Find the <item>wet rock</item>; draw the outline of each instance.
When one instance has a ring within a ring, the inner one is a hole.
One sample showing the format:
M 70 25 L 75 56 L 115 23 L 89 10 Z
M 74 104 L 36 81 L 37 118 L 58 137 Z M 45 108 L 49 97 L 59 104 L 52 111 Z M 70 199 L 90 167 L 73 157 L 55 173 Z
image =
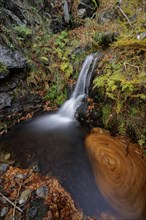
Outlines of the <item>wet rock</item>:
M 48 187 L 47 186 L 44 186 L 40 187 L 40 188 L 36 190 L 36 195 L 41 198 L 44 198 L 45 199 L 48 193 Z
M 4 164 L 0 164 L 0 174 L 4 173 L 5 172 L 6 172 L 9 167 L 9 164 L 3 163 Z
M 26 60 L 23 54 L 19 51 L 13 51 L 8 48 L 4 46 L 0 45 L 0 62 L 4 65 L 5 65 L 7 69 L 21 69 L 25 67 L 26 67 Z
M 0 212 L 0 217 L 4 217 L 8 212 L 9 211 L 8 207 L 3 207 Z
M 116 9 L 111 8 L 105 11 L 101 14 L 99 15 L 98 22 L 101 23 L 105 23 L 109 22 L 113 20 L 117 17 Z
M 26 202 L 29 198 L 31 194 L 31 190 L 29 189 L 26 190 L 22 192 L 20 197 L 19 202 L 20 205 Z
M 10 107 L 12 102 L 12 98 L 13 99 L 11 95 L 7 93 L 0 93 L 0 109 L 2 109 L 6 107 Z
M 81 0 L 78 6 L 78 11 L 77 13 L 79 17 L 83 18 L 88 17 L 92 17 L 96 10 L 99 5 L 99 1 L 95 0 L 96 1 L 85 0 Z

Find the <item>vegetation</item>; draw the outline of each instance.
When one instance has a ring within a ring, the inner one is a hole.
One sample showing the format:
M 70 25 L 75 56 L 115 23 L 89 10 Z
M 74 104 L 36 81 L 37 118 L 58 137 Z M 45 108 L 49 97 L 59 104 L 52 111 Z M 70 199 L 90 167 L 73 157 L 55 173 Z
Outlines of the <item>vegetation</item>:
M 92 23 L 93 32 L 90 36 L 92 39 L 92 46 L 98 49 L 105 45 L 105 35 L 109 29 L 117 33 L 116 42 L 111 42 L 109 47 L 106 51 L 106 55 L 98 67 L 96 76 L 93 83 L 93 87 L 96 92 L 95 100 L 99 103 L 98 107 L 95 111 L 99 112 L 101 108 L 102 116 L 102 120 L 104 127 L 110 130 L 114 134 L 116 133 L 133 138 L 138 141 L 141 146 L 144 146 L 146 141 L 145 136 L 146 131 L 145 128 L 144 119 L 145 115 L 144 104 L 146 96 L 145 91 L 145 85 L 144 80 L 146 76 L 145 72 L 146 72 L 145 66 L 146 66 L 145 58 L 146 50 L 145 48 L 146 44 L 146 39 L 138 39 L 137 35 L 145 31 L 144 24 L 145 19 L 144 12 L 144 3 L 136 1 L 127 2 L 118 7 L 112 0 L 107 7 L 111 8 L 115 8 L 118 17 L 117 17 L 116 21 L 106 23 L 105 25 L 102 24 L 103 29 L 101 30 L 100 24 L 98 28 L 96 24 Z M 102 3 L 103 8 L 105 8 L 104 0 Z M 133 17 L 135 11 L 135 17 Z
M 2 31 L 0 34 L 2 41 L 11 48 L 23 48 L 28 60 L 30 71 L 27 80 L 27 82 L 33 93 L 39 93 L 44 101 L 44 103 L 49 103 L 53 109 L 61 105 L 67 97 L 67 86 L 74 83 L 78 76 L 83 60 L 87 54 L 95 52 L 99 49 L 104 50 L 105 55 L 103 60 L 98 67 L 93 85 L 94 91 L 94 102 L 98 103 L 98 107 L 95 106 L 94 111 L 99 113 L 102 117 L 103 126 L 113 131 L 123 135 L 128 135 L 137 139 L 141 145 L 144 143 L 144 102 L 146 96 L 144 92 L 145 88 L 144 82 L 145 72 L 145 57 L 146 51 L 145 47 L 146 43 L 146 39 L 137 39 L 137 36 L 145 31 L 144 23 L 145 21 L 144 8 L 144 4 L 142 0 L 138 1 L 134 0 L 128 2 L 124 1 L 119 5 L 117 1 L 111 0 L 107 3 L 107 1 L 103 0 L 98 8 L 94 19 L 89 18 L 81 19 L 77 17 L 77 8 L 80 1 L 74 1 L 72 8 L 72 23 L 75 25 L 73 30 L 66 29 L 54 35 L 50 29 L 50 19 L 45 14 L 41 14 L 41 9 L 43 2 L 39 1 L 36 5 L 27 6 L 28 16 L 30 19 L 30 25 L 20 25 L 2 26 Z M 106 12 L 114 11 L 116 17 L 104 23 L 98 22 L 101 15 Z M 98 2 L 92 1 L 96 8 Z M 58 12 L 61 6 L 59 2 L 57 8 Z M 60 19 L 62 15 L 58 13 L 58 19 Z M 107 33 L 109 33 L 107 41 Z M 116 39 L 116 42 L 112 42 Z
M 8 73 L 9 72 L 4 64 L 0 62 L 0 75 L 4 75 Z

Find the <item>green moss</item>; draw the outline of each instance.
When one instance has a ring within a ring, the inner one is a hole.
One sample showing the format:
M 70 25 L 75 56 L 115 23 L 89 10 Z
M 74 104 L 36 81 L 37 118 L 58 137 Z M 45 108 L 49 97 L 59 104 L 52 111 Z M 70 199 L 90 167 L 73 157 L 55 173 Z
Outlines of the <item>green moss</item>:
M 145 54 L 143 47 L 139 48 L 140 49 L 135 48 L 135 45 L 131 47 L 125 45 L 125 47 L 117 47 L 116 50 L 110 49 L 109 51 L 105 56 L 100 66 L 102 74 L 97 76 L 93 82 L 94 88 L 98 88 L 98 92 L 104 101 L 104 105 L 100 104 L 103 113 L 102 118 L 105 127 L 109 129 L 113 129 L 111 125 L 116 123 L 116 133 L 134 138 L 134 140 L 137 140 L 140 144 L 144 143 L 145 129 L 144 120 L 145 114 L 144 105 L 144 101 L 146 97 L 145 90 L 145 83 L 144 83 L 146 75 L 145 72 L 145 62 L 144 58 Z
M 9 71 L 4 64 L 0 62 L 0 74 L 1 78 L 5 78 L 5 76 L 7 76 L 9 72 Z

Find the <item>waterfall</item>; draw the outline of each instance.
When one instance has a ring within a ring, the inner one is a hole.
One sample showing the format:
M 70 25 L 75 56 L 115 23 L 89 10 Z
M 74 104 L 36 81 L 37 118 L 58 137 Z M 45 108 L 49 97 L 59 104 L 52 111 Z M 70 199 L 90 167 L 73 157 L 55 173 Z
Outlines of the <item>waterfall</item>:
M 49 129 L 53 129 L 64 124 L 64 125 L 69 123 L 70 122 L 76 121 L 75 118 L 75 114 L 77 110 L 82 104 L 83 99 L 88 95 L 88 92 L 92 75 L 95 68 L 95 66 L 97 62 L 101 57 L 102 54 L 99 51 L 98 53 L 89 55 L 86 58 L 82 66 L 76 85 L 74 90 L 69 100 L 66 101 L 55 114 L 52 114 L 48 116 L 40 117 L 42 118 L 35 122 L 38 123 L 39 123 L 39 128 L 41 123 L 43 128 L 44 127 L 45 127 Z
M 72 119 L 74 119 L 75 114 L 76 110 L 80 107 L 85 96 L 88 95 L 88 91 L 92 74 L 95 67 L 96 60 L 95 58 L 95 54 L 92 54 L 87 56 L 82 66 L 77 82 L 74 90 L 72 94 L 70 99 L 65 102 L 59 110 L 58 113 L 61 116 L 66 117 Z

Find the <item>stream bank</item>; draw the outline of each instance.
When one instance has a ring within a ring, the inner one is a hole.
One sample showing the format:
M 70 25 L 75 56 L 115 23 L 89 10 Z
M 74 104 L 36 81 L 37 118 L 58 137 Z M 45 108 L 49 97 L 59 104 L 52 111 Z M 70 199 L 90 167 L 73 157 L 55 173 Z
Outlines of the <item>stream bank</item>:
M 139 142 L 138 153 L 144 158 L 145 148 L 145 84 L 144 86 L 145 76 L 146 39 L 145 30 L 146 26 L 144 17 L 145 7 L 144 1 L 139 1 L 135 0 L 131 3 L 123 1 L 118 3 L 111 1 L 107 4 L 107 1 L 65 1 L 68 3 L 69 21 L 68 14 L 64 14 L 62 6 L 59 1 L 22 1 L 11 1 L 8 3 L 1 0 L 0 5 L 2 22 L 1 26 L 0 39 L 1 48 L 5 47 L 6 55 L 9 54 L 16 58 L 11 66 L 5 62 L 3 53 L 0 65 L 0 127 L 1 133 L 7 132 L 17 122 L 31 118 L 33 114 L 38 114 L 45 110 L 49 111 L 58 109 L 67 98 L 67 94 L 72 91 L 84 60 L 87 55 L 101 50 L 103 54 L 103 59 L 99 62 L 94 74 L 94 78 L 84 107 L 78 112 L 77 117 L 80 121 L 82 125 L 86 125 L 90 127 L 102 127 L 108 129 L 114 136 L 118 134 L 129 137 L 135 142 Z M 8 163 L 7 158 L 12 163 L 11 159 L 17 155 L 18 161 L 22 158 L 26 163 L 36 158 L 32 156 L 34 143 L 31 140 L 27 150 L 27 142 L 26 133 L 30 137 L 34 135 L 33 131 L 30 136 L 27 132 L 22 133 L 23 143 L 16 138 L 6 146 L 12 151 L 1 154 L 1 161 L 5 171 Z M 34 208 L 32 200 L 37 195 L 32 193 L 29 200 L 24 209 L 28 210 L 31 206 L 33 213 L 37 212 L 37 201 Z M 115 218 L 106 213 L 101 213 L 97 216 L 104 219 Z M 11 195 L 8 188 L 8 192 L 3 192 L 5 196 L 12 199 L 15 204 L 16 197 Z M 54 216 L 52 218 L 60 220 L 61 212 L 59 207 L 58 214 L 47 214 Z M 10 216 L 15 210 L 5 206 L 2 212 L 10 211 Z M 45 163 L 50 155 L 47 152 L 48 157 L 41 161 L 41 167 L 45 167 Z M 14 172 L 22 172 L 14 168 L 10 168 L 11 175 Z M 26 150 L 26 154 L 22 154 L 21 149 L 21 143 Z M 77 216 L 83 218 L 82 214 L 73 208 Z M 38 141 L 38 146 L 44 149 L 47 144 L 44 146 Z M 41 139 L 48 140 L 47 133 Z M 78 157 L 83 158 L 83 151 Z M 14 192 L 18 185 L 14 184 Z M 138 163 L 139 159 L 136 159 L 134 164 Z M 53 205 L 56 211 L 56 201 Z M 5 184 L 5 172 L 3 178 Z M 18 167 L 20 164 L 15 161 Z M 3 161 L 7 161 L 4 166 Z M 17 61 L 21 58 L 22 62 Z M 38 201 L 42 204 L 44 201 Z M 41 155 L 44 156 L 42 150 Z M 97 200 L 99 204 L 101 200 Z M 2 208 L 6 201 L 2 204 Z

